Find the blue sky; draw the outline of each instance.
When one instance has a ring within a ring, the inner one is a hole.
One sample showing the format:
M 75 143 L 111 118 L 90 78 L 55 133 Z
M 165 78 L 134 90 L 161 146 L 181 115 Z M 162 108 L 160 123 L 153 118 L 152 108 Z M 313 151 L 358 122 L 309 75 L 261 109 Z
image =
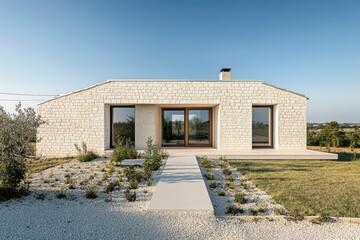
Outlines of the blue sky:
M 258 0 L 236 1 L 152 1 L 82 1 L 78 0 L 60 1 L 22 1 L 14 0 L 10 1 L 0 0 L 0 92 L 8 92 L 46 94 L 62 94 L 112 78 L 217 79 L 220 67 L 231 67 L 234 79 L 254 80 L 259 79 L 271 84 L 307 95 L 310 99 L 308 103 L 308 121 L 319 122 L 334 120 L 342 122 L 360 122 L 359 88 L 360 84 L 360 1 L 343 0 L 279 1 Z M 0 99 L 44 99 L 44 97 L 15 97 L 0 95 Z M 15 102 L 0 102 L 9 112 L 13 107 Z M 23 102 L 25 106 L 35 106 L 36 102 Z

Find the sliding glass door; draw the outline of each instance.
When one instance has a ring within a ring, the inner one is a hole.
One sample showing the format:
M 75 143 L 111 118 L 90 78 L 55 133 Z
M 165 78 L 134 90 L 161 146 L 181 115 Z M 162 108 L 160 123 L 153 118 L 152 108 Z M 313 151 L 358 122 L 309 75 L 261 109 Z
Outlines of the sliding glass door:
M 163 110 L 163 132 L 162 145 L 167 146 L 184 146 L 185 144 L 185 116 L 184 118 L 185 111 L 181 109 L 176 109 L 172 110 L 168 109 L 170 110 Z
M 163 109 L 162 114 L 163 118 L 162 125 L 162 146 L 211 146 L 211 109 L 184 108 L 182 109 Z

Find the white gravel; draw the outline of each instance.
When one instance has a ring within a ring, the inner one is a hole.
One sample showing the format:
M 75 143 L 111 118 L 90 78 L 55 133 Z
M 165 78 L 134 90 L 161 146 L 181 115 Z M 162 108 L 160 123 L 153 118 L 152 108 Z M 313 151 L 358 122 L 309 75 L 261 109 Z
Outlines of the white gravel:
M 246 222 L 215 217 L 213 213 L 177 212 L 168 213 L 164 212 L 146 212 L 154 187 L 147 187 L 143 182 L 136 191 L 139 198 L 133 203 L 126 202 L 123 191 L 117 191 L 110 194 L 114 201 L 108 203 L 103 200 L 109 195 L 104 193 L 94 200 L 84 198 L 81 194 L 75 194 L 76 200 L 57 199 L 51 191 L 45 200 L 35 199 L 33 195 L 21 199 L 0 203 L 0 214 L 1 218 L 0 231 L 0 239 L 127 239 L 355 239 L 360 240 L 360 225 L 348 223 L 327 223 L 319 225 L 304 221 L 299 222 L 285 221 L 272 221 L 266 220 L 255 222 Z M 44 175 L 48 175 L 48 169 Z M 58 169 L 56 174 L 60 174 Z

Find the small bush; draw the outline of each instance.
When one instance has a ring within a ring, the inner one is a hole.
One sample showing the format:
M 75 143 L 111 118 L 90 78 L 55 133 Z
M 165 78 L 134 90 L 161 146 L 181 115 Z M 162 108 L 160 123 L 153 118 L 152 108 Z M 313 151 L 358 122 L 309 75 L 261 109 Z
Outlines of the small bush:
M 66 192 L 64 191 L 59 191 L 56 193 L 56 197 L 59 199 L 66 199 L 67 197 Z
M 225 156 L 220 156 L 219 159 L 221 161 L 227 162 L 227 160 Z
M 42 193 L 35 193 L 34 198 L 37 199 L 41 200 L 45 200 L 46 195 L 43 191 Z
M 138 187 L 139 182 L 135 179 L 131 179 L 129 182 L 129 188 L 132 189 L 137 189 Z
M 207 156 L 202 156 L 200 160 L 203 167 L 206 168 L 211 168 L 213 167 L 212 163 L 208 158 Z
M 136 192 L 131 192 L 128 188 L 125 193 L 125 196 L 127 201 L 132 202 L 136 201 Z
M 114 181 L 110 182 L 105 188 L 104 191 L 105 193 L 109 193 L 115 190 L 116 187 L 119 187 L 119 181 Z
M 209 187 L 212 188 L 216 188 L 217 186 L 216 181 L 214 180 L 210 180 Z
M 229 182 L 227 184 L 231 190 L 236 190 L 236 188 L 234 182 L 227 181 Z
M 89 199 L 93 199 L 97 198 L 97 190 L 95 186 L 90 186 L 86 189 L 85 193 L 85 197 Z
M 231 175 L 227 175 L 226 178 L 228 181 L 233 182 L 234 180 L 234 179 Z
M 205 176 L 208 180 L 214 180 L 215 178 L 215 176 L 213 172 L 210 171 L 206 173 Z
M 245 211 L 241 208 L 239 208 L 235 206 L 231 205 L 227 207 L 227 213 L 230 214 L 235 215 L 237 214 L 241 214 Z
M 110 176 L 106 173 L 104 173 L 101 180 L 104 181 L 106 181 L 109 177 Z
M 260 213 L 265 213 L 267 209 L 266 208 L 263 204 L 259 204 L 258 207 L 259 214 Z
M 152 186 L 153 181 L 152 180 L 150 177 L 147 181 L 147 186 Z
M 245 204 L 246 202 L 245 195 L 241 193 L 236 193 L 235 196 L 235 202 L 236 202 L 240 204 Z
M 136 179 L 139 183 L 140 182 L 144 175 L 142 172 L 136 170 L 134 166 L 129 166 L 124 169 L 124 173 L 125 175 L 128 180 L 128 181 Z
M 77 160 L 80 162 L 87 162 L 92 160 L 99 157 L 98 156 L 93 150 L 88 150 L 85 142 L 82 142 L 82 148 L 81 148 L 76 144 L 74 144 L 76 149 L 78 152 Z
M 225 192 L 224 189 L 220 189 L 218 192 L 218 196 L 225 196 Z
M 258 209 L 253 208 L 251 209 L 250 210 L 251 215 L 256 216 L 257 216 L 259 211 L 258 210 Z
M 227 168 L 224 168 L 222 171 L 222 173 L 226 176 L 231 175 L 232 172 L 230 172 L 232 171 Z
M 133 145 L 130 141 L 130 139 L 126 139 L 125 144 L 124 141 L 122 141 L 117 145 L 112 154 L 112 158 L 111 161 L 114 162 L 119 163 L 121 164 L 124 159 L 135 159 L 138 157 L 138 153 L 135 149 Z
M 249 189 L 248 185 L 244 182 L 242 182 L 241 185 L 244 189 L 245 190 L 249 190 Z

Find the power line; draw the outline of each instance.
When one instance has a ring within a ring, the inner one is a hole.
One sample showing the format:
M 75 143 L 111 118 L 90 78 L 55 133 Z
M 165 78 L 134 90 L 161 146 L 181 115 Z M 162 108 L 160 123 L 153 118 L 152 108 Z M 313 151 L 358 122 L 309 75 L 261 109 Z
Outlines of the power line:
M 1 95 L 11 95 L 26 96 L 59 96 L 57 95 L 51 95 L 35 94 L 19 93 L 14 93 L 4 92 L 0 92 Z
M 42 100 L 37 99 L 37 100 L 26 99 L 20 100 L 22 99 L 0 99 L 0 101 L 15 101 L 19 102 L 26 101 L 45 101 L 45 99 L 40 99 Z

